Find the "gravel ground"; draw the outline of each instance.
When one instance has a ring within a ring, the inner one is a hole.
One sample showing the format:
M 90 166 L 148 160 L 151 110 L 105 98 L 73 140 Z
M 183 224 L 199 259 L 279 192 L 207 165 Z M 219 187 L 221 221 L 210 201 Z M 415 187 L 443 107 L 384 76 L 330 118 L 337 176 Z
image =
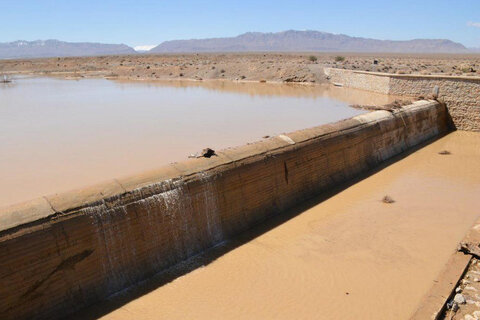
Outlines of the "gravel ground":
M 221 79 L 244 81 L 298 82 L 305 83 L 317 83 L 327 81 L 323 72 L 323 67 L 334 67 L 347 69 L 384 72 L 402 74 L 430 74 L 480 76 L 480 54 L 474 55 L 452 55 L 360 54 L 324 53 L 305 53 L 301 54 L 285 53 L 259 53 L 241 54 L 230 53 L 226 54 L 187 54 L 165 55 L 137 55 L 61 58 L 13 60 L 0 60 L 0 73 L 28 73 L 53 74 L 68 77 L 85 77 L 89 76 L 98 77 L 145 80 L 166 79 L 190 79 L 194 80 Z

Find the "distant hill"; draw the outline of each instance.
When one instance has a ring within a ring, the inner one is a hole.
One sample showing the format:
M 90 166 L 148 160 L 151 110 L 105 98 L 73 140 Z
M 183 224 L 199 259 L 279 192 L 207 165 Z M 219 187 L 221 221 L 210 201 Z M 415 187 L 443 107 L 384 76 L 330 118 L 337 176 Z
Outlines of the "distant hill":
M 461 44 L 449 40 L 439 39 L 419 39 L 404 41 L 380 40 L 347 36 L 342 34 L 337 34 L 315 31 L 300 31 L 291 30 L 283 32 L 269 33 L 249 32 L 235 37 L 165 41 L 148 52 L 153 53 L 198 52 L 264 52 L 269 51 L 292 52 L 308 52 L 312 51 L 335 52 L 381 52 L 404 53 L 457 53 L 468 52 L 467 48 Z
M 29 58 L 52 57 L 83 56 L 111 55 L 122 54 L 136 54 L 135 50 L 127 45 L 121 44 L 81 43 L 64 42 L 57 40 L 38 40 L 36 41 L 18 41 L 6 43 L 0 43 L 0 58 Z

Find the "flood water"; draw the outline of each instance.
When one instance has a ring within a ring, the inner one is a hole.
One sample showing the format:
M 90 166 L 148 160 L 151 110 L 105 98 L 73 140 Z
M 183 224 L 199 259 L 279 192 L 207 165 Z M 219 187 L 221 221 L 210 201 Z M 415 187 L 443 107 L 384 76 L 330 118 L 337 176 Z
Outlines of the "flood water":
M 363 112 L 349 107 L 350 104 L 385 104 L 393 98 L 360 91 L 333 87 L 222 82 L 167 82 L 163 83 L 131 82 L 116 82 L 102 79 L 64 80 L 49 78 L 20 78 L 9 84 L 0 86 L 0 207 L 45 195 L 78 188 L 113 178 L 133 174 L 185 159 L 190 155 L 209 147 L 217 150 L 259 140 L 264 136 L 273 135 L 314 126 L 354 116 Z
M 252 238 L 201 267 L 134 299 L 112 310 L 101 304 L 83 313 L 80 318 L 100 317 L 113 320 L 134 319 L 409 319 L 463 236 L 480 214 L 480 133 L 454 132 L 338 193 L 327 199 L 317 200 L 299 209 L 301 213 L 272 227 L 267 227 Z M 387 194 L 396 201 L 386 205 L 381 200 Z M 437 154 L 443 150 L 451 151 L 450 155 Z

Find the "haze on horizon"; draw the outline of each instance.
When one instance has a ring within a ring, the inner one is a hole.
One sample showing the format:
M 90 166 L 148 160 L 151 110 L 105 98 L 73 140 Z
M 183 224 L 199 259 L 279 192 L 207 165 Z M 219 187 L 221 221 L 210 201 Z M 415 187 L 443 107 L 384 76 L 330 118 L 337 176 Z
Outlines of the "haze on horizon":
M 463 0 L 454 2 L 449 0 L 403 1 L 388 1 L 377 0 L 363 1 L 345 0 L 341 2 L 301 0 L 295 1 L 256 1 L 248 0 L 236 3 L 215 0 L 206 2 L 190 0 L 179 2 L 138 0 L 72 1 L 49 0 L 43 1 L 27 0 L 21 1 L 5 0 L 0 2 L 0 20 L 7 28 L 0 29 L 0 42 L 9 42 L 19 40 L 55 39 L 74 42 L 124 43 L 133 47 L 157 45 L 167 40 L 237 36 L 247 31 L 266 32 L 275 32 L 292 29 L 301 30 L 315 30 L 359 37 L 394 40 L 406 40 L 422 38 L 439 39 L 447 39 L 461 43 L 467 47 L 480 47 L 480 0 Z

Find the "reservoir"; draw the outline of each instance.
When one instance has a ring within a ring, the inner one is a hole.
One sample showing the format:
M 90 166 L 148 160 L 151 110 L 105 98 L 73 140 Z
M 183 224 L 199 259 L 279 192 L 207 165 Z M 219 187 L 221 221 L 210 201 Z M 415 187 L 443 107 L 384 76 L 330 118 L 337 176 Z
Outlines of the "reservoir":
M 17 78 L 12 84 L 0 84 L 0 207 L 42 196 L 79 188 L 113 178 L 131 175 L 177 161 L 181 161 L 207 147 L 217 150 L 260 140 L 265 137 L 333 122 L 365 112 L 349 107 L 350 104 L 380 105 L 392 101 L 391 97 L 361 91 L 330 86 L 315 86 L 255 83 L 173 81 L 169 82 L 118 82 L 101 79 L 65 80 L 50 78 Z

